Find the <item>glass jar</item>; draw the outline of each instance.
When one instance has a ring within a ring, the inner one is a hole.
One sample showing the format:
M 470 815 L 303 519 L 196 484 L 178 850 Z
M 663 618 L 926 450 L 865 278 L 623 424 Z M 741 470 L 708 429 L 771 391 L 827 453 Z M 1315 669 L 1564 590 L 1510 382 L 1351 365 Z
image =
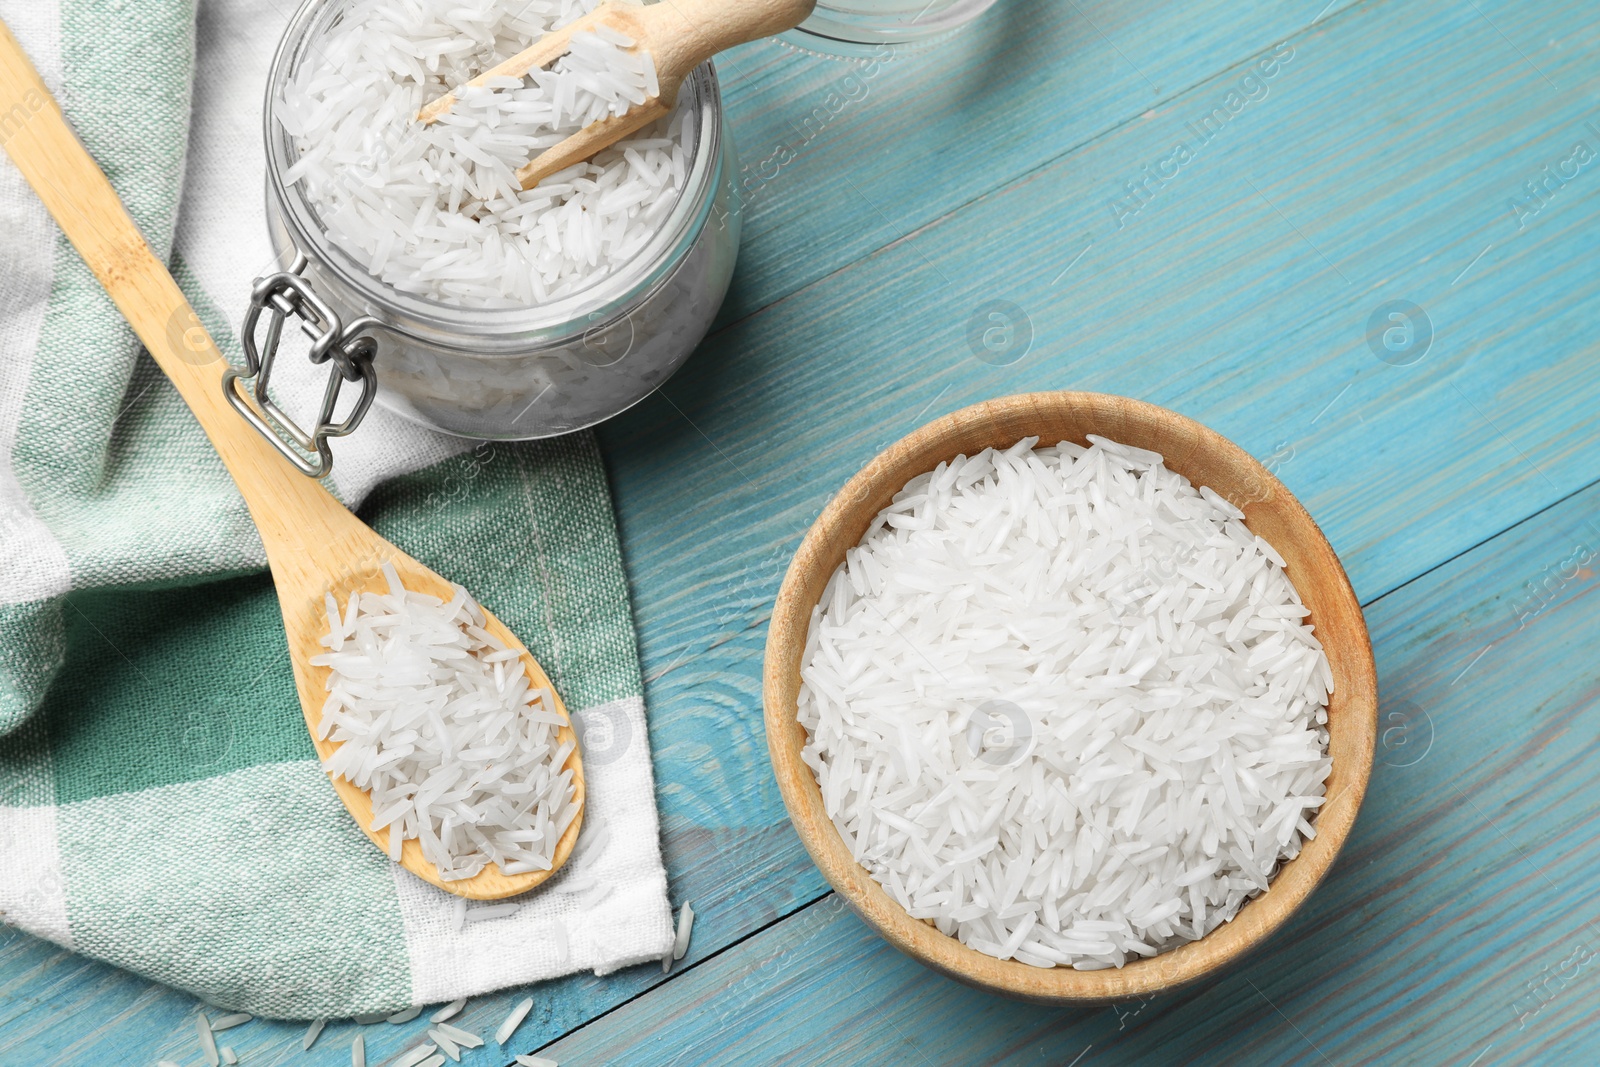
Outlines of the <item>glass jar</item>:
M 738 169 L 725 125 L 718 81 L 709 62 L 693 72 L 679 91 L 679 106 L 687 109 L 687 175 L 677 203 L 662 228 L 631 260 L 576 293 L 533 308 L 471 308 L 446 304 L 395 290 L 329 241 L 302 183 L 286 184 L 284 174 L 297 157 L 291 137 L 274 118 L 286 85 L 346 7 L 344 0 L 309 0 L 295 14 L 273 60 L 266 99 L 267 213 L 273 246 L 281 262 L 297 261 L 304 282 L 290 278 L 287 303 L 280 296 L 272 341 L 290 304 L 310 323 L 322 317 L 305 309 L 319 302 L 345 323 L 356 323 L 368 337 L 376 403 L 440 431 L 481 439 L 531 439 L 558 435 L 591 426 L 637 403 L 672 375 L 708 331 L 729 285 L 738 247 L 741 215 L 733 181 Z M 246 324 L 246 348 L 255 371 L 254 334 L 260 311 L 274 311 L 258 282 L 257 304 Z M 347 380 L 358 380 L 342 358 Z
M 860 54 L 863 46 L 928 44 L 960 28 L 987 10 L 996 0 L 818 0 L 814 12 L 798 29 L 798 42 L 823 51 L 851 55 Z

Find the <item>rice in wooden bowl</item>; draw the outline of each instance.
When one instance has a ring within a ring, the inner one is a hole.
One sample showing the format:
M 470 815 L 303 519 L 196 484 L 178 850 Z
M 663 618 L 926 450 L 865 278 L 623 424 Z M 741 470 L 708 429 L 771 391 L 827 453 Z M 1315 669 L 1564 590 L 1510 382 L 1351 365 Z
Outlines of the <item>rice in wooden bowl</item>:
M 771 760 L 794 827 L 829 883 L 890 943 L 938 971 L 978 987 L 1042 1002 L 1101 1002 L 1162 992 L 1204 977 L 1244 954 L 1284 923 L 1325 875 L 1352 826 L 1371 772 L 1377 708 L 1374 664 L 1362 612 L 1337 557 L 1308 513 L 1276 479 L 1238 446 L 1182 415 L 1128 398 L 1056 391 L 1000 398 L 948 414 L 897 442 L 855 475 L 826 507 L 797 550 L 775 603 L 764 663 L 764 705 Z M 992 606 L 1009 586 L 986 567 L 1011 552 L 1016 524 L 1027 528 L 1029 551 L 1054 545 L 1014 595 L 1056 611 L 1021 613 L 953 656 L 938 635 L 965 635 L 975 598 Z M 957 565 L 884 576 L 884 560 L 934 523 L 982 527 L 985 501 L 1016 513 L 979 546 L 956 545 Z M 1045 646 L 1070 628 L 1155 643 L 1130 650 L 1069 648 L 1019 671 L 1000 645 Z M 1028 709 L 1024 739 L 993 748 L 985 732 L 1027 701 L 983 701 L 985 695 L 1029 692 L 1037 674 L 1056 684 L 1067 656 L 1081 668 Z M 1139 550 L 1183 526 L 1197 546 L 1154 565 Z M 937 480 L 923 479 L 887 527 L 880 516 L 912 482 L 944 465 Z M 850 589 L 828 585 L 871 528 L 873 541 L 854 555 Z M 988 682 L 970 672 L 973 647 L 999 665 Z M 861 683 L 863 713 L 832 683 L 848 675 Z M 923 589 L 923 599 L 892 604 L 873 591 Z M 1121 577 L 1130 556 L 1139 575 L 1158 575 L 1155 591 Z M 894 729 L 897 699 L 922 730 Z M 824 774 L 847 840 L 825 802 L 818 771 Z M 1260 683 L 1234 693 L 1226 670 Z M 1079 530 L 1082 543 L 1050 533 L 1051 523 Z M 1088 779 L 1125 777 L 1142 768 L 1128 788 Z M 824 750 L 830 737 L 861 751 Z M 1048 502 L 1054 518 L 1024 512 Z M 895 781 L 892 792 L 875 792 L 878 778 Z M 1299 694 L 1325 694 L 1325 710 Z M 1065 591 L 1039 602 L 1043 587 Z M 1229 617 L 1217 604 L 1243 604 Z M 866 609 L 884 619 L 875 632 Z M 813 739 L 801 718 L 824 732 Z

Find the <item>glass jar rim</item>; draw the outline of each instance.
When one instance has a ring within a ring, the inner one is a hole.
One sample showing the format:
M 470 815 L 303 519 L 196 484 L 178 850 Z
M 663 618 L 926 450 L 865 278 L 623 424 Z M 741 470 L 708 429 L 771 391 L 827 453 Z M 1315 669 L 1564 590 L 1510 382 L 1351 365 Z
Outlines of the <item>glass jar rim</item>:
M 316 33 L 324 32 L 353 0 L 305 0 L 291 19 L 271 62 L 263 114 L 268 196 L 274 198 L 293 245 L 312 254 L 313 263 L 353 290 L 387 326 L 448 343 L 466 333 L 480 342 L 501 339 L 513 345 L 578 336 L 622 315 L 670 275 L 705 224 L 716 190 L 721 150 L 721 98 L 714 66 L 708 61 L 690 74 L 680 90 L 680 106 L 689 109 L 689 163 L 675 204 L 659 231 L 621 267 L 574 292 L 541 305 L 517 307 L 474 307 L 450 304 L 398 290 L 375 275 L 329 239 L 301 184 L 286 185 L 283 175 L 292 163 L 292 136 L 278 123 L 275 110 L 290 77 L 297 71 Z
M 996 0 L 955 0 L 946 8 L 930 15 L 926 12 L 931 5 L 908 4 L 902 13 L 888 12 L 819 0 L 812 15 L 785 36 L 797 47 L 814 46 L 821 54 L 857 58 L 875 57 L 884 46 L 914 49 L 939 44 L 985 12 Z M 910 13 L 911 17 L 898 17 Z

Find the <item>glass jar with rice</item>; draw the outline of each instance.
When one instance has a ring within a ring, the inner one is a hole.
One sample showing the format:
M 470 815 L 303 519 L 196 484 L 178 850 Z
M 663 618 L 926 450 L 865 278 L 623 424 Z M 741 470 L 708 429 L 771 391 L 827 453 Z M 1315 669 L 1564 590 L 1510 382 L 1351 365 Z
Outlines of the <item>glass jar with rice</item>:
M 737 168 L 725 127 L 717 78 L 709 63 L 686 80 L 672 115 L 595 158 L 524 191 L 506 183 L 510 169 L 605 110 L 607 93 L 618 111 L 647 83 L 625 70 L 601 89 L 599 104 L 559 82 L 562 64 L 531 74 L 528 85 L 490 85 L 431 127 L 413 121 L 417 108 L 513 53 L 579 12 L 560 0 L 533 0 L 512 12 L 490 0 L 421 0 L 397 7 L 366 0 L 308 0 L 294 16 L 271 66 L 265 113 L 268 214 L 274 248 L 293 269 L 260 282 L 245 334 L 252 362 L 261 315 L 267 315 L 269 352 L 285 319 L 299 314 L 313 334 L 333 323 L 344 332 L 322 347 L 355 382 L 347 354 L 365 343 L 377 403 L 442 431 L 475 438 L 520 439 L 547 437 L 587 427 L 632 406 L 669 377 L 705 335 L 726 292 L 738 248 L 740 215 L 731 179 Z M 545 131 L 530 142 L 525 129 Z

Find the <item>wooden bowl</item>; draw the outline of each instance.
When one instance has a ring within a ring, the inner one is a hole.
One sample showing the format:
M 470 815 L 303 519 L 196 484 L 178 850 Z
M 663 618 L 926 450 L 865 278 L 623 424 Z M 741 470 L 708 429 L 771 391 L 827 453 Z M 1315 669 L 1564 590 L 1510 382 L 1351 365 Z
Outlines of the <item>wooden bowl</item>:
M 1250 455 L 1217 433 L 1172 411 L 1130 399 L 1093 393 L 1053 392 L 1011 396 L 974 405 L 936 420 L 897 442 L 855 475 L 824 509 L 801 544 L 780 588 L 770 625 L 764 665 L 765 722 L 773 767 L 793 824 L 821 872 L 857 913 L 893 945 L 937 971 L 980 988 L 1045 1003 L 1101 1002 L 1153 994 L 1201 979 L 1241 956 L 1282 925 L 1325 875 L 1352 827 L 1369 778 L 1377 723 L 1375 668 L 1362 612 L 1341 565 L 1320 529 L 1294 497 Z M 858 544 L 872 519 L 910 479 L 956 457 L 1038 436 L 1041 447 L 1067 440 L 1083 444 L 1090 433 L 1163 454 L 1168 467 L 1219 493 L 1244 511 L 1248 526 L 1281 553 L 1331 664 L 1335 687 L 1327 710 L 1332 764 L 1326 803 L 1313 819 L 1318 836 L 1280 868 L 1266 893 L 1246 902 L 1232 921 L 1170 952 L 1107 970 L 1042 969 L 980 953 L 939 932 L 931 923 L 912 918 L 855 860 L 827 815 L 814 773 L 800 760 L 807 733 L 797 720 L 799 673 L 812 610 L 849 547 Z

